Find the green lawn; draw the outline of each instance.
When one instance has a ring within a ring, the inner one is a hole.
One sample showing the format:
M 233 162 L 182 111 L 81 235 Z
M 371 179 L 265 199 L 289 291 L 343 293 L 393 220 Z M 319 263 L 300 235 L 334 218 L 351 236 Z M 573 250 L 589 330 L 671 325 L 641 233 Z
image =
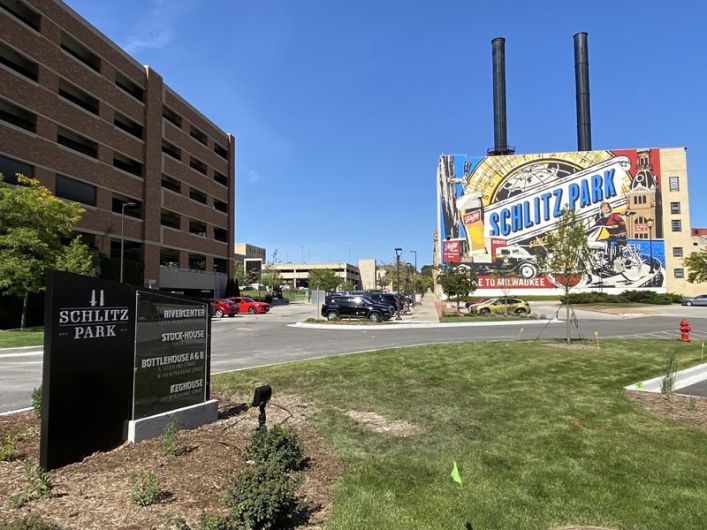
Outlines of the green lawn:
M 0 330 L 0 348 L 5 348 L 43 345 L 43 328 L 39 327 L 35 327 L 23 331 L 17 330 Z
M 569 349 L 556 342 L 473 343 L 402 348 L 276 366 L 215 376 L 214 388 L 238 392 L 247 400 L 256 384 L 272 383 L 275 399 L 279 392 L 296 393 L 321 409 L 313 420 L 346 466 L 338 486 L 329 525 L 333 529 L 463 529 L 488 530 L 544 529 L 571 523 L 611 527 L 617 529 L 699 529 L 707 518 L 707 433 L 699 428 L 653 416 L 634 405 L 623 396 L 622 386 L 661 374 L 667 353 L 678 348 L 682 367 L 699 359 L 699 346 L 671 341 L 603 341 L 601 351 L 589 346 Z M 374 411 L 390 419 L 406 420 L 422 429 L 422 433 L 404 439 L 370 432 L 343 413 L 347 410 Z M 457 461 L 464 483 L 461 487 L 449 478 L 453 461 Z

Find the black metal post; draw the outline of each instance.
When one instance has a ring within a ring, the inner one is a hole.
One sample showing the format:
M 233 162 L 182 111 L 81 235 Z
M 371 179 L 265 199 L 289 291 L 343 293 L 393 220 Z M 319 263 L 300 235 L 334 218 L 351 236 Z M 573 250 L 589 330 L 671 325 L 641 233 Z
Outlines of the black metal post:
M 400 257 L 402 252 L 402 248 L 395 248 L 396 258 L 396 270 L 397 284 L 396 293 L 400 293 Z M 400 313 L 399 302 L 396 298 L 397 315 L 396 320 L 402 320 Z
M 125 208 L 134 206 L 137 204 L 133 202 L 126 202 L 121 205 L 121 233 L 120 256 L 120 272 L 119 279 L 120 283 L 123 283 L 124 259 L 124 224 Z
M 653 273 L 655 272 L 654 268 L 654 264 L 652 248 L 652 229 L 654 224 L 652 219 L 647 219 L 647 223 L 649 230 L 649 244 L 650 262 L 650 266 L 649 273 Z
M 591 131 L 590 108 L 589 79 L 587 33 L 582 32 L 574 35 L 574 48 L 576 95 L 577 123 L 578 151 L 591 151 Z
M 493 92 L 494 118 L 494 148 L 488 152 L 492 155 L 503 155 L 512 154 L 514 150 L 507 145 L 506 93 L 505 68 L 505 39 L 500 37 L 492 39 Z
M 259 411 L 260 411 L 258 419 L 259 424 L 257 430 L 261 431 L 262 430 L 266 430 L 266 403 L 260 403 L 259 407 Z

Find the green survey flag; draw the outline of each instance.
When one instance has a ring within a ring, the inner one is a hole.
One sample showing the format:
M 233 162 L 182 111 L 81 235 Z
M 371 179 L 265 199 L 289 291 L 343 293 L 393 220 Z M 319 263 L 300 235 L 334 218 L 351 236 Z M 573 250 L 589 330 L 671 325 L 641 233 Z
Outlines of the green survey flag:
M 451 472 L 451 476 L 453 480 L 461 485 L 462 485 L 462 479 L 459 472 L 456 461 L 454 461 L 454 463 L 453 468 Z

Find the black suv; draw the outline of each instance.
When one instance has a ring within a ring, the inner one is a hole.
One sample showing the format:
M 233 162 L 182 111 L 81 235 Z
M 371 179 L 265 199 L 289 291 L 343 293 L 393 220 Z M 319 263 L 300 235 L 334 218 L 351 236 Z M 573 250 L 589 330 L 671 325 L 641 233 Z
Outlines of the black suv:
M 390 320 L 392 312 L 388 305 L 377 303 L 365 296 L 361 295 L 339 295 L 337 296 L 327 297 L 321 309 L 321 315 L 330 320 L 337 318 L 365 318 L 373 321 Z

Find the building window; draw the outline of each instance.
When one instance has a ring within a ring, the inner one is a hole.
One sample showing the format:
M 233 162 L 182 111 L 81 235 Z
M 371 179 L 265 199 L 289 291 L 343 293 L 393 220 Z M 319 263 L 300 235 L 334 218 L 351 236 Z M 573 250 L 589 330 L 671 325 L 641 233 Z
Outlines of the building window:
M 181 182 L 174 178 L 166 175 L 162 175 L 161 183 L 162 187 L 168 189 L 177 193 L 181 193 Z
M 161 212 L 161 225 L 176 229 L 180 229 L 180 225 L 181 219 L 179 214 L 163 209 Z
M 675 268 L 674 271 L 674 277 L 677 278 L 684 278 L 684 268 Z
M 208 145 L 208 138 L 206 134 L 197 128 L 191 125 L 190 130 L 190 135 L 198 141 L 204 145 Z
M 36 115 L 1 98 L 0 99 L 0 120 L 31 132 L 36 132 Z
M 670 205 L 671 214 L 680 214 L 680 202 L 671 202 Z
M 114 125 L 137 138 L 142 140 L 143 136 L 143 128 L 140 124 L 125 116 L 121 114 L 116 111 L 114 115 Z
M 673 232 L 681 232 L 682 230 L 682 225 L 681 220 L 677 219 L 678 220 L 672 220 L 671 223 L 671 227 Z
M 58 92 L 60 96 L 69 101 L 96 115 L 99 115 L 99 100 L 63 79 L 60 79 Z
M 188 265 L 190 269 L 197 270 L 206 271 L 206 258 L 204 255 L 196 254 L 189 254 Z
M 202 237 L 206 237 L 207 228 L 206 224 L 200 221 L 194 220 L 193 219 L 189 221 L 189 233 Z
M 214 180 L 218 183 L 224 186 L 228 186 L 228 178 L 224 175 L 216 171 L 214 171 Z
M 227 273 L 228 261 L 228 260 L 221 258 L 213 258 L 213 271 L 216 272 L 223 273 Z
M 101 61 L 100 58 L 81 43 L 66 33 L 62 33 L 61 38 L 61 48 L 78 60 L 97 72 L 100 72 Z
M 176 146 L 165 140 L 163 140 L 162 145 L 162 151 L 172 157 L 178 160 L 181 160 L 182 153 L 180 149 Z
M 16 185 L 18 175 L 23 175 L 29 178 L 34 178 L 34 166 L 6 157 L 0 156 L 0 173 L 2 176 L 2 181 L 7 184 Z
M 177 268 L 179 267 L 179 251 L 174 249 L 164 247 L 160 249 L 160 264 L 162 267 Z
M 132 198 L 121 196 L 113 196 L 112 201 L 112 211 L 121 215 L 123 211 L 123 206 L 129 203 L 133 204 L 130 206 L 125 206 L 124 211 L 126 216 L 128 216 L 139 219 L 142 219 L 142 202 Z
M 163 114 L 162 112 L 163 117 L 177 127 L 181 129 L 182 125 L 182 117 L 174 111 L 166 106 L 163 106 Z
M 38 78 L 38 65 L 34 62 L 22 55 L 3 43 L 0 42 L 0 63 L 12 69 L 18 73 L 36 82 Z
M 215 143 L 214 146 L 214 152 L 221 157 L 227 160 L 228 160 L 228 151 L 217 143 Z
M 198 190 L 194 188 L 190 188 L 189 191 L 189 197 L 193 200 L 194 200 L 203 204 L 207 204 L 207 195 L 199 190 Z
M 115 85 L 136 99 L 142 102 L 144 101 L 144 89 L 131 80 L 127 77 L 119 72 L 116 72 L 115 81 Z
M 214 199 L 214 209 L 226 213 L 228 213 L 228 204 L 224 202 Z
M 670 178 L 669 176 L 669 190 L 672 191 L 678 191 L 680 190 L 679 181 L 679 177 L 675 176 L 671 176 Z
M 35 11 L 31 9 L 24 4 L 16 0 L 0 0 L 0 6 L 13 15 L 18 19 L 32 28 L 38 31 L 40 30 L 41 22 L 41 16 Z
M 207 168 L 206 164 L 199 160 L 193 157 L 190 157 L 190 162 L 189 164 L 191 168 L 205 175 L 207 174 Z
M 78 202 L 84 204 L 92 206 L 96 206 L 96 187 L 87 183 L 79 181 L 69 177 L 57 174 L 55 182 L 55 193 L 58 197 Z
M 214 239 L 217 241 L 228 243 L 228 231 L 224 229 L 215 227 L 214 230 Z
M 683 248 L 681 247 L 673 247 L 672 250 L 673 257 L 683 257 Z
M 98 158 L 98 144 L 90 139 L 59 126 L 57 132 L 57 143 L 64 146 L 94 158 Z
M 139 162 L 130 158 L 125 156 L 118 153 L 114 153 L 113 158 L 113 166 L 117 168 L 142 178 L 143 174 L 143 165 Z

